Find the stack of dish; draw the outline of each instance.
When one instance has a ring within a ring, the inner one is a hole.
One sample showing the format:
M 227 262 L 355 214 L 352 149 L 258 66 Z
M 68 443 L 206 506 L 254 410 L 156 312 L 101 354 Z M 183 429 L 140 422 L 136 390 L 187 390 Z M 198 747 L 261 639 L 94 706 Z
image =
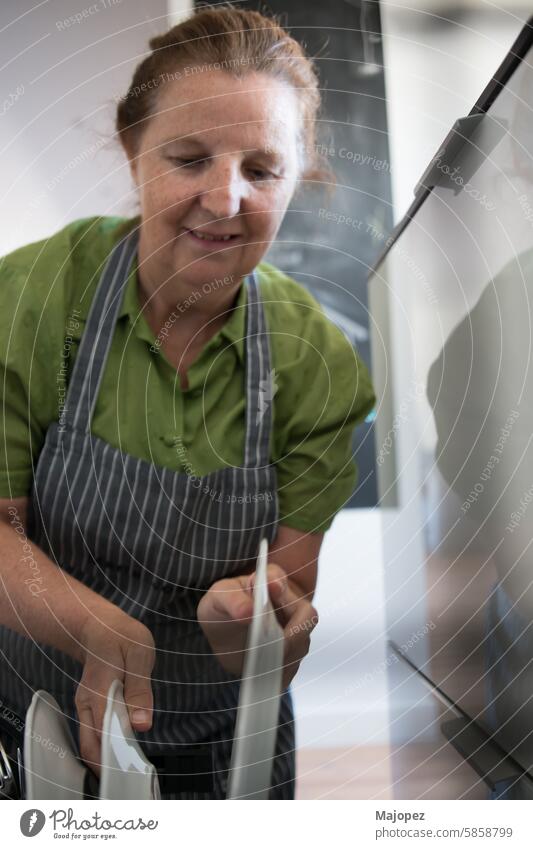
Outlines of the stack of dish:
M 82 799 L 93 796 L 89 789 L 97 787 L 97 779 L 79 758 L 71 731 L 58 703 L 48 692 L 40 690 L 35 692 L 26 716 L 24 739 L 25 798 L 29 800 L 48 799 Z M 148 761 L 139 745 L 129 722 L 128 712 L 124 701 L 122 682 L 115 678 L 109 690 L 101 737 L 101 770 L 99 792 L 99 799 L 160 799 L 158 775 L 154 766 Z

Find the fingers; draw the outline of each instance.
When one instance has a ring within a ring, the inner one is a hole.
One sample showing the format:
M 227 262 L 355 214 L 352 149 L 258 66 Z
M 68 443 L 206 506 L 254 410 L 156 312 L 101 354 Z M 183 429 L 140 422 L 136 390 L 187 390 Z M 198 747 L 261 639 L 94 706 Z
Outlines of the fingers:
M 99 738 L 106 705 L 108 690 L 114 678 L 122 679 L 124 667 L 124 657 L 121 647 L 120 640 L 113 639 L 113 635 L 106 631 L 97 629 L 87 644 L 87 656 L 84 664 L 82 676 L 75 697 L 75 703 L 78 711 L 87 707 L 91 709 L 97 735 Z
M 93 662 L 87 662 L 84 668 L 82 677 L 75 696 L 75 703 L 80 725 L 80 755 L 96 774 L 100 775 L 101 743 L 101 732 L 107 697 L 107 693 L 112 682 L 115 677 L 120 677 L 120 673 L 107 666 Z
M 291 587 L 286 572 L 278 564 L 270 563 L 267 568 L 267 584 L 270 598 L 276 613 L 278 619 L 283 627 L 289 621 L 301 599 L 294 591 Z M 252 588 L 255 583 L 256 574 L 250 575 Z
M 211 612 L 215 620 L 217 619 L 238 621 L 242 624 L 248 624 L 253 614 L 253 601 L 248 574 L 232 579 L 226 579 L 218 582 L 210 589 L 211 607 Z
M 313 605 L 303 599 L 297 606 L 293 614 L 287 623 L 284 629 L 284 634 L 288 651 L 295 656 L 302 656 L 307 653 L 309 646 L 311 633 L 318 623 L 318 614 Z
M 270 596 L 278 597 L 287 588 L 288 582 L 286 572 L 279 565 L 271 563 L 267 567 L 267 584 Z M 256 580 L 256 572 L 252 572 L 248 577 L 249 588 L 253 591 Z
M 319 618 L 316 610 L 312 604 L 305 600 L 300 600 L 284 629 L 284 661 L 283 688 L 287 687 L 295 675 L 303 658 L 309 653 L 311 634 L 318 623 Z
M 203 622 L 212 622 L 233 620 L 242 624 L 249 624 L 253 615 L 253 589 L 255 581 L 255 572 L 219 581 L 214 584 L 201 600 L 198 607 L 198 614 Z M 292 605 L 298 598 L 289 587 L 286 574 L 283 569 L 276 564 L 269 564 L 267 578 L 270 596 L 275 607 L 281 606 L 287 608 L 284 614 L 284 621 L 288 620 L 292 611 Z
M 297 594 L 291 586 L 285 571 L 277 564 L 269 564 L 267 575 L 269 594 L 279 622 L 284 627 L 284 668 L 282 682 L 282 687 L 286 688 L 295 675 L 302 660 L 309 653 L 311 633 L 318 623 L 318 614 L 315 607 L 306 599 Z M 251 586 L 255 584 L 255 572 L 251 577 Z
M 124 699 L 127 706 L 131 724 L 135 730 L 144 731 L 151 727 L 153 714 L 153 696 L 151 684 L 151 674 L 155 660 L 155 651 L 152 647 L 132 643 L 127 649 L 124 680 Z
M 152 633 L 143 625 L 130 619 L 122 621 L 122 633 L 95 624 L 88 632 L 86 643 L 86 658 L 81 679 L 75 695 L 75 702 L 80 728 L 80 755 L 96 775 L 100 776 L 102 726 L 110 687 L 115 678 L 123 682 L 124 696 L 133 730 L 148 730 L 152 724 L 153 698 L 151 683 L 151 674 L 155 661 L 155 647 Z M 142 715 L 138 717 L 135 710 L 142 710 Z
M 221 618 L 237 621 L 241 624 L 249 624 L 252 618 L 254 605 L 253 592 L 255 581 L 255 572 L 253 573 L 219 581 L 211 588 L 212 598 L 212 609 L 215 615 Z M 285 609 L 284 620 L 288 620 L 292 611 L 292 605 L 298 598 L 290 588 L 284 570 L 276 564 L 269 564 L 267 575 L 267 584 L 274 607 L 281 605 Z
M 96 730 L 96 726 L 91 707 L 86 705 L 85 707 L 78 707 L 77 710 L 80 726 L 80 755 L 83 760 L 99 778 L 101 771 L 100 765 L 101 759 L 101 748 L 100 739 Z
M 197 609 L 197 617 L 212 650 L 227 671 L 237 675 L 241 675 L 248 628 L 253 616 L 253 590 L 257 576 L 253 573 L 219 581 L 213 584 L 201 599 Z M 277 618 L 284 630 L 284 668 L 282 684 L 286 688 L 296 673 L 300 663 L 309 650 L 311 633 L 318 621 L 317 611 L 308 600 L 297 594 L 291 585 L 284 570 L 276 564 L 268 564 L 267 583 L 270 596 Z

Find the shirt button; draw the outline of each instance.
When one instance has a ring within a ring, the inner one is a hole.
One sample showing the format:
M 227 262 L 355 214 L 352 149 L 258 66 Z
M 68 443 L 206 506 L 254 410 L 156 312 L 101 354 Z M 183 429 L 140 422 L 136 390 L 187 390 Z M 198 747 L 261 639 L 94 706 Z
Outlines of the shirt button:
M 166 434 L 160 437 L 164 443 L 168 447 L 173 447 L 181 441 L 181 437 L 174 434 Z

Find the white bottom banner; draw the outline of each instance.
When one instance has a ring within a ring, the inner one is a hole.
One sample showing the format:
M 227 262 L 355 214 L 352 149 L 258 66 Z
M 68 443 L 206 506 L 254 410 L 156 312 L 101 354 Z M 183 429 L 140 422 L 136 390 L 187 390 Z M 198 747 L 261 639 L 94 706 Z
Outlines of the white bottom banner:
M 7 847 L 28 846 L 29 838 L 35 838 L 35 847 L 57 846 L 66 841 L 95 845 L 161 847 L 199 846 L 203 849 L 210 846 L 222 849 L 290 846 L 292 841 L 299 847 L 312 847 L 365 849 L 371 845 L 386 847 L 418 846 L 491 847 L 531 847 L 533 843 L 531 828 L 531 804 L 526 801 L 430 801 L 421 803 L 410 801 L 299 801 L 295 802 L 153 801 L 102 801 L 62 802 L 38 802 L 34 808 L 24 801 L 11 801 L 2 806 L 2 845 Z

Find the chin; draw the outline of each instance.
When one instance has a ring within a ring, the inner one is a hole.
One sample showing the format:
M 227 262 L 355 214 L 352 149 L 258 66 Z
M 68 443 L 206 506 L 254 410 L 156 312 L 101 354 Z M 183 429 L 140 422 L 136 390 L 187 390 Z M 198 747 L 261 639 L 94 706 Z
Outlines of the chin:
M 175 273 L 183 275 L 189 279 L 201 280 L 201 282 L 205 282 L 206 275 L 214 275 L 218 277 L 232 274 L 236 277 L 248 272 L 242 271 L 243 267 L 242 257 L 235 251 L 226 250 L 220 253 L 202 256 L 187 254 L 177 251 L 174 256 L 172 265 Z
M 181 265 L 176 265 L 174 273 L 185 286 L 192 290 L 197 289 L 201 289 L 204 284 L 213 279 L 222 279 L 226 277 L 237 280 L 243 274 L 236 269 L 234 264 L 223 264 L 221 263 L 200 261 L 190 265 L 185 264 Z M 180 268 L 185 269 L 180 273 Z

